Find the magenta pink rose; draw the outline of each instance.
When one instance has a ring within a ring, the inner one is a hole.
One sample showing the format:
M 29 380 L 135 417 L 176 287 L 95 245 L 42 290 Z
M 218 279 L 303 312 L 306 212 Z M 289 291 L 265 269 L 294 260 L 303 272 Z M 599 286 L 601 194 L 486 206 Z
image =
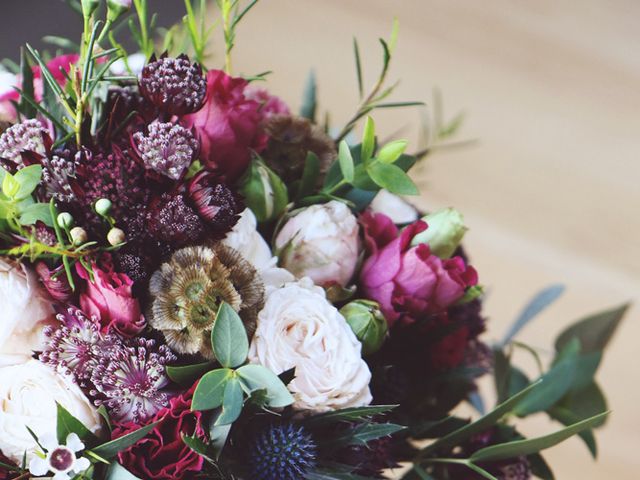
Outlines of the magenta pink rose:
M 266 89 L 262 88 L 249 87 L 245 93 L 245 97 L 250 100 L 254 100 L 260 104 L 260 112 L 263 118 L 268 118 L 274 115 L 290 115 L 290 110 L 287 104 L 280 98 L 274 95 L 271 95 Z
M 57 82 L 62 86 L 66 83 L 67 78 L 63 71 L 67 73 L 70 71 L 72 65 L 76 63 L 79 57 L 77 54 L 66 54 L 54 58 L 47 63 L 47 67 Z M 0 94 L 0 119 L 13 122 L 17 119 L 17 114 L 13 102 L 19 101 L 20 95 L 15 89 L 9 89 Z M 34 82 L 34 96 L 36 101 L 41 102 L 43 94 L 43 83 L 41 69 L 39 66 L 32 67 Z M 22 79 L 18 75 L 16 87 L 22 88 Z
M 204 106 L 196 113 L 183 117 L 183 123 L 194 128 L 199 136 L 201 143 L 201 153 L 200 158 L 206 168 L 222 175 L 229 181 L 233 181 L 240 177 L 249 164 L 252 150 L 258 151 L 264 148 L 267 139 L 260 126 L 262 118 L 260 102 L 247 98 L 245 91 L 248 83 L 245 79 L 232 77 L 219 70 L 212 70 L 207 73 L 207 96 Z
M 145 321 L 138 300 L 133 297 L 132 288 L 133 282 L 126 274 L 115 272 L 111 263 L 110 257 L 104 256 L 101 265 L 92 264 L 93 278 L 92 282 L 89 272 L 79 263 L 76 264 L 76 270 L 81 279 L 86 280 L 86 287 L 80 295 L 80 306 L 85 314 L 96 316 L 100 321 L 103 331 L 108 332 L 114 330 L 125 337 L 131 337 L 140 333 L 145 328 Z
M 421 315 L 441 312 L 461 298 L 466 288 L 477 283 L 477 272 L 471 267 L 466 265 L 462 258 L 441 259 L 431 253 L 428 244 L 421 244 L 411 247 L 413 237 L 427 229 L 427 224 L 422 221 L 414 222 L 399 232 L 391 220 L 383 214 L 364 213 L 361 217 L 368 254 L 363 266 L 360 277 L 360 284 L 365 296 L 378 302 L 391 327 L 399 319 L 411 321 Z
M 202 412 L 197 411 L 191 412 L 191 401 L 194 387 L 188 391 L 170 400 L 170 405 L 156 414 L 151 422 L 159 422 L 148 435 L 126 450 L 118 454 L 119 461 L 130 471 L 141 478 L 146 479 L 179 480 L 186 478 L 192 478 L 193 474 L 201 472 L 204 462 L 203 458 L 187 446 L 181 438 L 182 434 L 203 437 L 204 433 L 201 423 Z M 115 439 L 139 429 L 140 425 L 131 423 L 115 428 L 111 437 Z

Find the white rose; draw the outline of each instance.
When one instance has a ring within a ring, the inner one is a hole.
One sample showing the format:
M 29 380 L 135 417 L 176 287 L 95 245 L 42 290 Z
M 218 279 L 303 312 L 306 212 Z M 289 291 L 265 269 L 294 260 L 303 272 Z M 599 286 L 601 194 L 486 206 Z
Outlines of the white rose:
M 260 274 L 265 285 L 266 294 L 268 295 L 274 290 L 295 279 L 287 270 L 277 267 L 277 257 L 274 257 L 268 244 L 257 230 L 257 220 L 253 212 L 247 208 L 242 213 L 237 223 L 223 241 L 224 244 L 240 252 L 246 260 L 250 262 Z
M 417 209 L 400 197 L 383 189 L 379 191 L 370 205 L 370 209 L 375 213 L 382 213 L 389 217 L 396 224 L 405 224 L 415 222 L 419 216 Z
M 54 311 L 50 300 L 38 284 L 37 275 L 21 263 L 0 259 L 0 303 L 2 307 L 0 311 L 0 366 L 25 362 L 31 357 L 34 350 L 41 350 L 44 344 L 43 327 L 54 321 L 53 315 Z
M 295 399 L 294 408 L 319 412 L 368 405 L 372 399 L 369 387 L 371 374 L 366 363 L 361 357 L 361 345 L 339 311 L 326 300 L 323 288 L 313 286 L 311 279 L 304 279 L 298 282 L 287 284 L 270 295 L 258 317 L 257 329 L 251 343 L 249 357 L 251 362 L 263 365 L 278 374 L 295 367 L 295 378 L 287 385 Z
M 307 276 L 319 285 L 329 285 L 335 283 L 344 286 L 351 280 L 357 265 L 360 247 L 358 220 L 344 203 L 335 200 L 325 204 L 310 206 L 288 220 L 277 235 L 274 246 L 279 252 L 280 264 L 298 278 Z
M 26 451 L 28 464 L 37 448 L 37 444 L 27 430 L 27 425 L 39 437 L 56 431 L 57 403 L 63 406 L 75 417 L 94 433 L 100 430 L 100 415 L 70 377 L 64 376 L 36 360 L 32 359 L 21 365 L 0 367 L 0 450 L 6 457 L 20 464 Z

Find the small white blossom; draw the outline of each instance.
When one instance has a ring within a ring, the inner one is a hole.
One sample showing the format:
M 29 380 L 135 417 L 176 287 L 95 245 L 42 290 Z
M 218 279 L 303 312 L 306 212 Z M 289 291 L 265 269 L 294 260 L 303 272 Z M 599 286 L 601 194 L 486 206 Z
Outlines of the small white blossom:
M 87 470 L 91 464 L 87 458 L 77 456 L 77 453 L 83 451 L 85 446 L 76 433 L 70 433 L 67 437 L 64 445 L 59 444 L 54 434 L 47 434 L 38 439 L 40 443 L 47 452 L 38 452 L 37 456 L 34 456 L 29 463 L 29 471 L 32 475 L 39 476 L 43 476 L 48 473 L 53 473 L 52 480 L 67 480 L 78 474 Z

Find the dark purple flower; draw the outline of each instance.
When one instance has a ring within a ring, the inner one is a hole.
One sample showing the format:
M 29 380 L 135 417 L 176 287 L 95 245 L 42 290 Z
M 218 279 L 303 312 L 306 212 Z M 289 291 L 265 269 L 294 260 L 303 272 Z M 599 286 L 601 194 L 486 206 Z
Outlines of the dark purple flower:
M 238 220 L 241 212 L 244 208 L 244 206 L 236 194 L 226 185 L 217 181 L 217 178 L 213 173 L 202 171 L 193 177 L 188 186 L 188 193 L 199 215 L 215 233 L 223 234 L 231 230 Z
M 184 196 L 180 194 L 175 194 L 165 193 L 154 199 L 151 204 L 147 216 L 147 222 L 150 234 L 160 241 L 168 243 L 176 247 L 184 246 L 189 243 L 193 243 L 201 237 L 204 232 L 204 224 L 194 209 L 186 203 Z

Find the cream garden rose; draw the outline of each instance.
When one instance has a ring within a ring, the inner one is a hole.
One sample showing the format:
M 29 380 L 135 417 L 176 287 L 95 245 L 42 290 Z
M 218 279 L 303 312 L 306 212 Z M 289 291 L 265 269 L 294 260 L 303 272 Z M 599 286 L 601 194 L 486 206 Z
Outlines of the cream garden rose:
M 57 372 L 37 360 L 33 359 L 19 365 L 0 367 L 0 451 L 8 458 L 20 464 L 26 451 L 28 464 L 37 448 L 37 444 L 27 430 L 27 425 L 39 437 L 56 431 L 56 402 L 64 407 L 94 433 L 100 430 L 100 415 L 72 379 Z
M 354 273 L 358 260 L 360 248 L 358 221 L 345 204 L 338 201 L 331 201 L 325 204 L 310 206 L 296 214 L 285 223 L 275 239 L 275 248 L 279 252 L 280 264 L 298 278 L 308 276 L 318 285 L 326 286 L 332 284 L 347 285 Z
M 0 259 L 0 313 L 0 366 L 26 362 L 31 357 L 34 350 L 41 350 L 44 340 L 43 327 L 53 321 L 54 312 L 51 301 L 40 287 L 35 273 L 28 269 L 25 265 Z
M 344 318 L 333 305 L 328 302 L 322 288 L 314 286 L 310 279 L 306 278 L 298 282 L 290 283 L 271 293 L 258 317 L 258 325 L 251 344 L 249 358 L 251 362 L 263 365 L 278 374 L 295 367 L 295 377 L 288 386 L 295 399 L 294 408 L 319 412 L 368 405 L 372 399 L 369 387 L 371 374 L 361 355 L 361 345 Z

